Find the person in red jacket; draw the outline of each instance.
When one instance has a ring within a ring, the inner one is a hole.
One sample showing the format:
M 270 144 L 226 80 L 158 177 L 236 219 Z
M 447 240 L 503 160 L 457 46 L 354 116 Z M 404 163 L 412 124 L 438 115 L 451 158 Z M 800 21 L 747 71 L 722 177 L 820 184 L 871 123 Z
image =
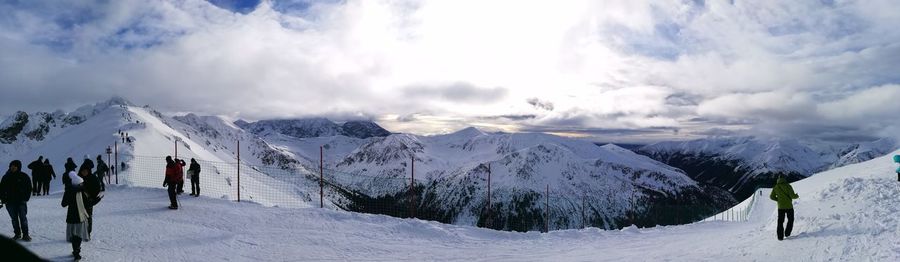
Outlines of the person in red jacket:
M 180 167 L 171 157 L 167 155 L 166 160 L 165 178 L 163 186 L 168 188 L 168 195 L 170 200 L 170 204 L 169 209 L 178 209 L 178 205 L 176 195 L 176 188 L 179 183 L 184 183 L 180 174 Z

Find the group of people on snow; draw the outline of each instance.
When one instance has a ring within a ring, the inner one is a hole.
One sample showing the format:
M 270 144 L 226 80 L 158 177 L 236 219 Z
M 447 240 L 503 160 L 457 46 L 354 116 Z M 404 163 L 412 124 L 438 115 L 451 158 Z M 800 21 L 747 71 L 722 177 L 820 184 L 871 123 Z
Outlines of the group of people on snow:
M 50 181 L 56 178 L 56 174 L 51 164 L 49 159 L 44 159 L 42 155 L 38 159 L 30 163 L 27 167 L 31 170 L 32 176 L 31 175 L 32 185 L 32 196 L 38 196 L 45 195 L 49 194 Z
M 98 155 L 96 165 L 92 160 L 86 157 L 80 166 L 76 165 L 72 158 L 68 158 L 64 166 L 65 170 L 62 176 L 62 182 L 64 190 L 61 206 L 67 208 L 66 227 L 66 240 L 72 244 L 73 255 L 75 259 L 80 259 L 81 241 L 90 241 L 90 235 L 92 231 L 93 213 L 93 207 L 98 204 L 103 197 L 105 186 L 101 179 L 110 169 Z M 32 196 L 47 195 L 49 190 L 49 181 L 55 179 L 56 175 L 48 160 L 41 156 L 26 167 L 32 171 L 31 177 L 22 171 L 22 163 L 18 160 L 11 161 L 7 171 L 0 181 L 0 206 L 5 205 L 12 221 L 14 235 L 13 240 L 31 241 L 27 217 L 27 203 Z
M 183 193 L 184 179 L 185 172 L 184 171 L 185 161 L 177 158 L 173 159 L 171 156 L 166 156 L 166 162 L 165 177 L 163 183 L 163 187 L 167 187 L 170 204 L 169 209 L 178 209 L 177 195 Z M 199 197 L 200 191 L 199 180 L 200 166 L 195 159 L 191 158 L 191 163 L 187 171 L 190 177 L 191 183 L 192 196 Z

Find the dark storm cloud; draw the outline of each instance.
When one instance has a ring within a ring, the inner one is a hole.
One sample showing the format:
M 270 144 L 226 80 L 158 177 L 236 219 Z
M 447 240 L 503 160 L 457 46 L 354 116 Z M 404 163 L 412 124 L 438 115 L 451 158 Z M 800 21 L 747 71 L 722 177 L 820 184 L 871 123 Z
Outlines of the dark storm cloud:
M 422 99 L 462 103 L 486 103 L 495 102 L 504 98 L 509 93 L 507 89 L 500 87 L 487 88 L 483 87 L 479 87 L 466 82 L 455 82 L 455 83 L 436 85 L 424 85 L 410 86 L 403 89 L 404 96 L 414 99 Z
M 526 102 L 536 108 L 541 109 L 548 111 L 553 111 L 554 109 L 554 105 L 552 102 L 548 101 L 542 101 L 541 99 L 534 97 L 536 98 L 527 98 Z
M 537 116 L 533 114 L 523 114 L 521 115 L 509 115 L 487 116 L 483 116 L 477 117 L 478 119 L 485 120 L 494 120 L 503 119 L 515 121 L 520 121 L 524 120 L 535 119 Z

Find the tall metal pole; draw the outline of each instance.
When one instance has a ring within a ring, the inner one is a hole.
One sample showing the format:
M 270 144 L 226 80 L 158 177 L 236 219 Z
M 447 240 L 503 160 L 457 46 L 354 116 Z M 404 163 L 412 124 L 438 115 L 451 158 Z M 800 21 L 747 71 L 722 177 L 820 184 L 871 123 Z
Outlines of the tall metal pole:
M 545 232 L 549 232 L 550 211 L 549 208 L 549 185 L 547 185 L 546 188 L 546 213 L 545 228 Z
M 324 155 L 323 150 L 323 146 L 320 146 L 320 208 L 324 208 L 324 196 L 323 198 L 324 192 L 324 168 L 323 159 Z
M 491 176 L 492 172 L 491 171 L 491 166 L 489 162 L 488 165 L 488 179 L 487 183 L 488 191 L 487 189 L 488 197 L 488 218 L 492 218 L 492 204 L 491 185 Z M 491 222 L 493 222 L 489 219 L 487 220 Z
M 174 143 L 175 147 L 173 148 L 175 149 L 174 152 L 174 157 L 177 161 L 178 157 L 178 149 L 177 144 L 178 140 L 176 136 Z
M 410 218 L 415 217 L 415 192 L 414 187 L 415 179 L 414 181 L 415 169 L 414 170 L 415 161 L 414 156 L 411 155 L 411 172 L 410 193 Z
M 111 159 L 111 151 L 109 147 L 107 147 L 107 154 L 108 156 L 107 161 L 107 165 L 110 164 L 112 164 Z M 110 184 L 111 175 L 108 170 L 110 169 L 107 169 L 106 176 L 107 181 L 105 182 L 108 184 Z
M 582 228 L 586 228 L 586 219 L 585 212 L 586 204 L 585 206 L 586 199 L 585 195 L 582 195 Z
M 240 202 L 240 148 L 241 150 L 240 144 L 240 140 L 237 140 L 237 201 Z
M 115 154 L 116 158 L 115 163 L 115 168 L 116 184 L 118 184 L 118 175 L 120 167 L 118 164 L 118 151 L 117 147 L 118 141 L 117 139 L 114 144 L 115 150 Z

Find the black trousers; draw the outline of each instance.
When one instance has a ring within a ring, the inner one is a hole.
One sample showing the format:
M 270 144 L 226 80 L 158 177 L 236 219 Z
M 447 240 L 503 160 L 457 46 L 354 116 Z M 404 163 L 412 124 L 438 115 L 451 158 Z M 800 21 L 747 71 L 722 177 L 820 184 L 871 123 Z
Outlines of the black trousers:
M 88 222 L 88 229 L 89 237 L 92 232 L 92 228 L 93 212 L 93 208 L 92 206 L 90 207 L 85 209 L 88 215 L 87 224 Z M 87 206 L 89 206 L 88 204 Z
M 191 179 L 191 186 L 192 194 L 199 195 L 200 191 L 199 178 L 199 176 L 192 176 Z
M 179 194 L 184 192 L 183 189 L 184 183 L 183 179 L 181 182 L 178 182 L 176 183 L 177 187 L 177 192 L 175 193 Z
M 74 254 L 80 254 L 81 248 L 82 239 L 80 237 L 74 236 L 76 237 L 72 237 L 71 241 L 72 245 L 72 249 Z
M 49 194 L 50 182 L 50 180 L 44 180 L 42 181 L 41 182 L 42 194 L 45 195 Z
M 794 219 L 794 209 L 778 209 L 778 218 L 777 237 L 780 241 L 785 237 L 790 236 L 792 230 Z M 785 217 L 787 217 L 787 226 L 782 225 L 784 224 Z
M 42 181 L 38 178 L 34 178 L 36 177 L 32 176 L 32 195 L 38 195 L 39 192 L 41 187 L 39 181 Z
M 170 206 L 177 207 L 178 207 L 177 198 L 176 185 L 174 184 L 169 184 L 168 187 L 168 194 L 170 201 Z

